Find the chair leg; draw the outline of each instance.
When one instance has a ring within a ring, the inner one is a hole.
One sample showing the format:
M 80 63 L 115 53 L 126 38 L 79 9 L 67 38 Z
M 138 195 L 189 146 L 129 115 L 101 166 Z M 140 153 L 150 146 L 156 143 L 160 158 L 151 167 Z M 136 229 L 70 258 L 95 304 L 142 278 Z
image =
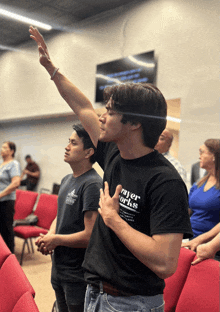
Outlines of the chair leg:
M 24 252 L 26 243 L 28 245 L 27 239 L 25 239 L 23 244 L 22 253 L 21 254 L 20 265 L 22 265 Z
M 26 240 L 28 251 L 29 254 L 30 252 L 30 248 L 29 244 L 28 239 Z
M 34 253 L 34 249 L 33 244 L 31 236 L 29 239 L 32 251 L 32 253 Z

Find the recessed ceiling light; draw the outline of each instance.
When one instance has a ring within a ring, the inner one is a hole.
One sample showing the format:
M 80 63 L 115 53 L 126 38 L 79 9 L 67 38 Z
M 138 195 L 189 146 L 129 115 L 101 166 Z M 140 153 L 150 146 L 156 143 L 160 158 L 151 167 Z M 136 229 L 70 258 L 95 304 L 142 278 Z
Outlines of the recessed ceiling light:
M 19 15 L 3 9 L 0 9 L 0 14 L 10 18 L 13 19 L 17 20 L 21 22 L 36 26 L 40 28 L 42 28 L 46 30 L 51 30 L 52 28 L 52 26 L 40 22 L 23 16 Z

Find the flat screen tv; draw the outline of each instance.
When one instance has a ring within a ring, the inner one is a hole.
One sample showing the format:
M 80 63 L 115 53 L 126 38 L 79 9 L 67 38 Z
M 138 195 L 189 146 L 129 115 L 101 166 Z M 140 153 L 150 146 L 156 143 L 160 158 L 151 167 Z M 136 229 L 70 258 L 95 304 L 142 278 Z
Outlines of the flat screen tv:
M 143 53 L 131 56 L 105 63 L 97 65 L 96 76 L 96 98 L 95 102 L 103 102 L 103 91 L 105 87 L 110 86 L 114 84 L 129 82 L 144 82 L 151 83 L 155 84 L 156 78 L 156 62 L 154 58 L 154 50 L 149 52 Z

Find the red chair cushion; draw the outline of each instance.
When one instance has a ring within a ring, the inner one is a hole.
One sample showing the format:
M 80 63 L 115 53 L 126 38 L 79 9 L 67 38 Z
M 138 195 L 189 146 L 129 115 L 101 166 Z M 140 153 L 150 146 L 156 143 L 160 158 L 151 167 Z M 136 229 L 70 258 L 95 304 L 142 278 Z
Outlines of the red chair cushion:
M 15 305 L 12 311 L 13 312 L 39 312 L 39 310 L 36 304 L 32 295 L 28 292 L 26 292 L 26 293 L 22 295 Z
M 176 312 L 219 312 L 219 262 L 212 259 L 208 259 L 197 264 L 191 267 L 186 281 L 177 304 Z
M 11 252 L 8 247 L 5 243 L 1 235 L 0 236 L 0 269 L 2 265 L 6 259 L 11 253 Z
M 183 288 L 189 271 L 191 266 L 191 262 L 192 262 L 195 256 L 195 252 L 192 251 L 185 248 L 181 248 L 179 257 L 178 262 L 178 266 L 176 272 L 170 277 L 166 279 L 165 280 L 164 298 L 165 304 L 165 312 L 169 312 L 174 311 L 178 301 L 181 292 Z
M 16 303 L 22 295 L 28 291 L 30 293 L 34 296 L 35 292 L 28 280 L 16 258 L 15 255 L 12 254 L 7 257 L 0 270 L 0 311 L 11 312 Z
M 14 230 L 15 236 L 25 239 L 32 237 L 37 237 L 41 234 L 39 233 L 46 234 L 47 234 L 48 230 L 46 229 L 41 228 L 36 226 L 17 226 L 13 228 L 15 229 Z

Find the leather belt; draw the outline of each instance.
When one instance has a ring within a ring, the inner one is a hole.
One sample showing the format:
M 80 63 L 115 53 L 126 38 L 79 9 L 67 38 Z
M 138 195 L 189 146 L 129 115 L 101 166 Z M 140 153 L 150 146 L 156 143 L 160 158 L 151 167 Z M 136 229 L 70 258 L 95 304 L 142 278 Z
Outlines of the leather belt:
M 92 287 L 99 289 L 100 292 L 104 291 L 103 292 L 113 296 L 135 296 L 135 294 L 131 293 L 121 290 L 118 289 L 114 286 L 106 282 L 102 281 L 101 281 L 99 285 L 97 284 L 91 284 Z

